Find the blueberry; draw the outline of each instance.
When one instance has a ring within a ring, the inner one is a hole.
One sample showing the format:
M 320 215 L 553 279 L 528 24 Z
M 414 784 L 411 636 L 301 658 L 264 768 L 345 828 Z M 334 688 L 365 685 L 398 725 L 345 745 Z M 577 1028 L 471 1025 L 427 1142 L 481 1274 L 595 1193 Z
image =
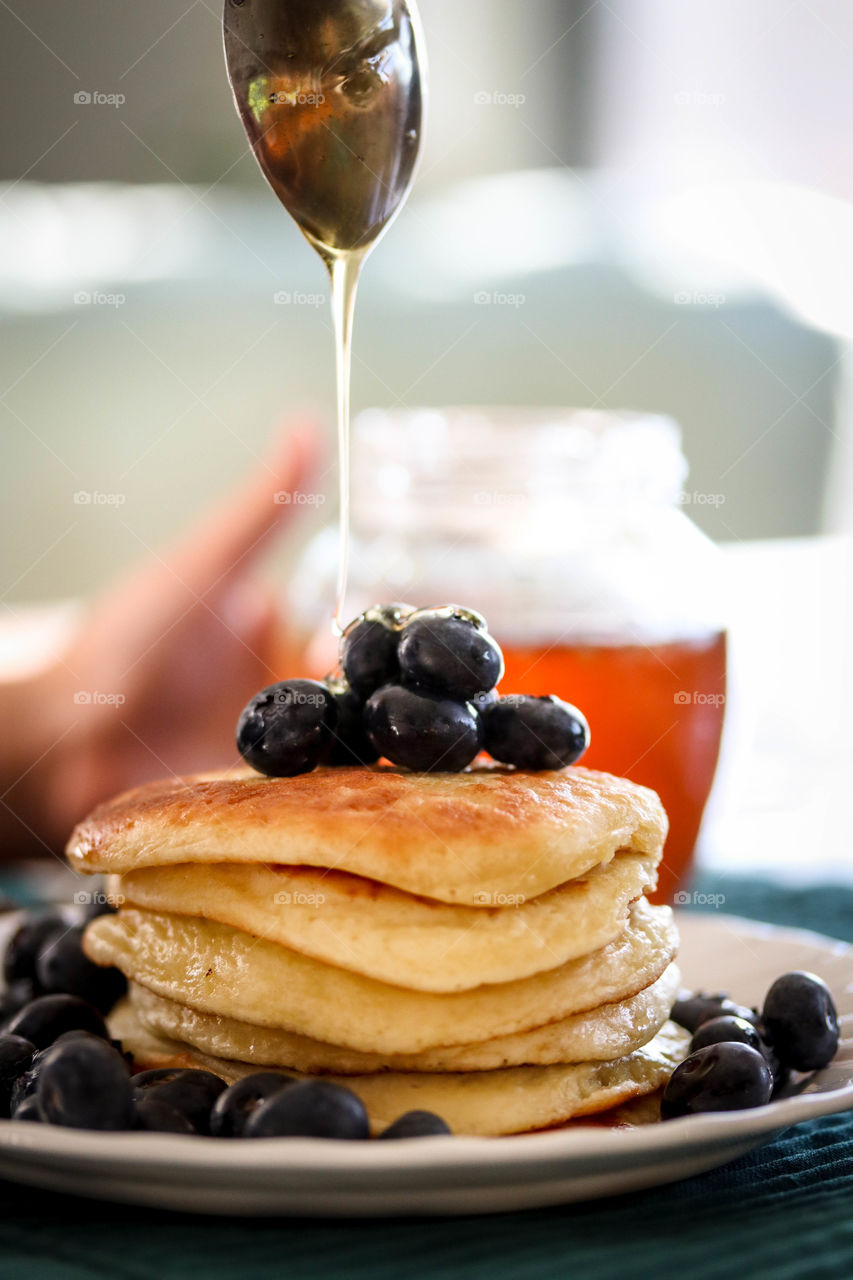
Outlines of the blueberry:
M 185 1114 L 158 1098 L 155 1091 L 148 1091 L 135 1098 L 134 1109 L 135 1128 L 149 1131 L 184 1134 L 197 1134 L 197 1131 Z
M 25 1121 L 41 1123 L 42 1118 L 37 1097 L 33 1094 L 24 1099 L 21 1104 L 13 1114 L 12 1118 L 17 1121 Z
M 25 978 L 17 980 L 0 992 L 0 1023 L 4 1023 L 21 1009 L 25 1004 L 29 1003 L 39 994 L 34 980 Z
M 587 721 L 578 709 L 554 696 L 509 695 L 501 698 L 483 713 L 484 748 L 497 760 L 524 770 L 559 769 L 575 763 L 588 748 L 590 737 Z
M 400 633 L 398 616 L 393 612 L 394 606 L 375 606 L 350 624 L 345 631 L 341 646 L 341 666 L 349 686 L 363 702 L 382 685 L 399 680 L 398 646 Z
M 64 930 L 67 925 L 61 914 L 54 910 L 41 910 L 27 913 L 26 917 L 10 939 L 5 951 L 3 963 L 3 975 L 7 984 L 11 985 L 19 980 L 34 980 L 37 955 L 48 937 Z
M 498 701 L 498 694 L 496 688 L 491 690 L 479 691 L 469 700 L 479 714 L 481 714 Z
M 338 710 L 337 723 L 333 733 L 333 743 L 329 760 L 331 765 L 369 765 L 377 759 L 377 753 L 368 737 L 364 726 L 362 701 L 344 681 L 328 683 Z
M 108 1013 L 127 989 L 126 977 L 117 969 L 96 965 L 84 954 L 82 943 L 86 925 L 81 924 L 49 937 L 42 946 L 36 962 L 36 974 L 39 985 L 45 993 L 68 993 L 86 1000 L 103 1014 Z
M 708 1045 L 690 1054 L 675 1070 L 665 1088 L 661 1103 L 661 1115 L 664 1120 L 686 1115 L 717 1111 L 743 1109 L 764 1105 L 770 1100 L 773 1085 L 771 1072 L 762 1054 L 745 1043 L 723 1042 Z
M 767 993 L 762 1012 L 762 1022 L 774 1050 L 783 1064 L 797 1071 L 808 1072 L 826 1067 L 837 1052 L 839 1037 L 838 1015 L 831 994 L 825 983 L 816 975 L 808 972 L 792 972 L 777 978 Z
M 24 1102 L 36 1094 L 40 1072 L 49 1050 L 45 1049 L 36 1052 L 29 1065 L 13 1082 L 10 1093 L 10 1115 L 15 1118 Z
M 74 1029 L 63 1033 L 49 1046 L 36 1052 L 30 1064 L 15 1080 L 12 1086 L 10 1100 L 10 1111 L 13 1117 L 17 1117 L 18 1110 L 24 1101 L 32 1096 L 37 1092 L 41 1071 L 53 1047 L 63 1044 L 72 1039 L 84 1038 L 103 1042 L 102 1038 L 88 1031 Z M 121 1054 L 121 1048 L 117 1041 L 108 1041 L 117 1051 Z M 129 1055 L 124 1055 L 126 1060 L 129 1068 Z
M 302 1080 L 272 1094 L 254 1110 L 246 1123 L 243 1136 L 247 1138 L 262 1138 L 282 1136 L 298 1136 L 321 1137 L 355 1140 L 365 1139 L 370 1135 L 367 1112 L 361 1100 L 350 1089 L 322 1080 Z
M 699 1026 L 693 1036 L 690 1048 L 692 1052 L 711 1044 L 726 1042 L 738 1042 L 748 1045 L 759 1052 L 763 1052 L 761 1036 L 754 1024 L 736 1016 L 724 1015 L 705 1020 Z
M 241 714 L 237 729 L 237 747 L 244 759 L 260 772 L 272 777 L 289 777 L 310 771 L 328 755 L 333 743 L 332 732 L 336 726 L 337 708 L 332 694 L 326 686 L 316 681 L 304 679 L 294 679 L 269 686 L 256 695 Z
M 53 994 L 37 997 L 5 1022 L 1 1030 L 20 1036 L 32 1042 L 37 1048 L 42 1049 L 53 1043 L 63 1032 L 74 1030 L 89 1031 L 99 1038 L 108 1039 L 109 1035 L 103 1018 L 97 1009 L 79 997 L 65 994 Z
M 503 675 L 504 665 L 500 649 L 491 636 L 466 616 L 417 613 L 405 623 L 399 645 L 398 656 L 403 683 L 420 686 L 460 701 L 471 699 L 480 692 L 493 689 Z
M 481 731 L 479 718 L 470 704 L 455 701 L 424 691 L 416 691 L 391 684 L 372 695 L 365 706 L 364 717 L 366 729 L 377 752 L 395 764 L 416 771 L 459 771 L 471 763 L 481 747 Z
M 42 1120 L 68 1127 L 111 1131 L 130 1129 L 134 1121 L 133 1098 L 127 1064 L 122 1057 L 109 1043 L 91 1036 L 71 1037 L 60 1044 L 54 1044 L 47 1052 L 39 1073 L 36 1095 Z
M 379 1140 L 392 1139 L 415 1138 L 450 1134 L 451 1130 L 445 1121 L 437 1115 L 428 1111 L 420 1110 L 413 1110 L 403 1114 L 379 1135 Z
M 773 1047 L 770 1043 L 763 1028 L 759 1026 L 759 1030 L 761 1041 L 761 1051 L 771 1071 L 773 1080 L 774 1094 L 780 1090 L 788 1081 L 790 1077 L 790 1069 L 781 1060 Z
M 727 995 L 722 993 L 711 995 L 702 992 L 696 993 L 685 992 L 680 994 L 672 1008 L 670 1015 L 672 1020 L 693 1034 L 704 1021 L 723 1016 L 738 1017 L 754 1024 L 758 1021 L 756 1012 L 734 1002 Z
M 10 1104 L 12 1089 L 17 1079 L 30 1069 L 36 1050 L 35 1046 L 29 1041 L 15 1035 L 0 1032 L 0 1116 L 8 1117 L 10 1113 Z
M 219 1095 L 213 1108 L 210 1120 L 210 1134 L 215 1137 L 242 1137 L 247 1123 L 258 1107 L 270 1097 L 293 1084 L 293 1079 L 279 1072 L 255 1072 L 237 1081 Z
M 226 1090 L 226 1082 L 211 1072 L 195 1069 L 162 1068 L 142 1072 L 132 1078 L 134 1098 L 138 1101 L 144 1096 L 150 1093 L 160 1101 L 181 1113 L 199 1133 L 208 1134 L 212 1108 L 220 1094 Z
M 745 1009 L 741 1011 L 751 1015 L 749 1019 L 729 1013 L 724 1015 L 705 1018 L 696 1029 L 691 1042 L 691 1053 L 710 1044 L 728 1041 L 735 1041 L 746 1044 L 762 1053 L 771 1072 L 774 1090 L 786 1082 L 788 1073 L 768 1041 L 762 1025 L 756 1023 L 754 1013 Z M 724 1003 L 731 1004 L 731 1000 Z

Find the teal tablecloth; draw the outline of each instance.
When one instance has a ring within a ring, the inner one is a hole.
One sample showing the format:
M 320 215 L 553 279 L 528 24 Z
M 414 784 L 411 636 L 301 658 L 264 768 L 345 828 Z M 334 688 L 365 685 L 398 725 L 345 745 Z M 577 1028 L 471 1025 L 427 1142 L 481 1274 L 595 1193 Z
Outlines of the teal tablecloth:
M 371 1221 L 208 1219 L 89 1202 L 0 1183 L 0 1277 L 31 1280 L 44 1276 L 73 1280 L 122 1277 L 144 1280 L 278 1276 L 302 1280 L 395 1280 L 426 1277 L 450 1280 L 540 1280 L 575 1276 L 583 1280 L 632 1280 L 676 1276 L 696 1280 L 738 1275 L 748 1280 L 848 1279 L 853 1276 L 853 1117 L 852 1113 L 806 1124 L 723 1169 L 668 1187 L 606 1201 L 501 1216 Z M 853 891 L 834 887 L 794 891 L 753 881 L 728 879 L 703 882 L 700 888 L 726 892 L 726 910 L 769 921 L 794 924 L 853 941 Z

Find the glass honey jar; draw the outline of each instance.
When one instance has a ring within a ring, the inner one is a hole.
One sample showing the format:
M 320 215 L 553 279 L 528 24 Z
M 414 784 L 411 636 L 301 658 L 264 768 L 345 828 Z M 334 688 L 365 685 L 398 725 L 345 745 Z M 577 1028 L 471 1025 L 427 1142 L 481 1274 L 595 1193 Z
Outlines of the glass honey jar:
M 726 692 L 726 642 L 717 549 L 686 515 L 683 495 L 687 469 L 676 424 L 664 416 L 611 411 L 461 408 L 367 411 L 356 420 L 353 442 L 351 575 L 346 614 L 352 616 L 376 601 L 403 600 L 419 606 L 452 601 L 481 611 L 504 652 L 506 668 L 500 691 L 557 695 L 579 706 L 590 722 L 592 741 L 582 764 L 628 777 L 659 792 L 671 821 L 656 900 L 670 903 L 686 880 L 719 753 Z M 290 617 L 304 641 L 300 668 L 319 679 L 335 665 L 336 647 L 328 622 L 337 562 L 337 531 L 329 527 L 309 544 L 291 585 Z

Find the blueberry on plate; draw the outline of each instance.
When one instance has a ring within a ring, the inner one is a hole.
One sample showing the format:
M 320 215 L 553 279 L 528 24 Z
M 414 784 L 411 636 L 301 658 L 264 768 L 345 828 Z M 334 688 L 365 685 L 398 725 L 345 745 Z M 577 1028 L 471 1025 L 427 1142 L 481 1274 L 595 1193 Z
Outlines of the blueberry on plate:
M 26 1005 L 3 1025 L 2 1030 L 14 1034 L 30 1041 L 40 1050 L 50 1045 L 64 1032 L 74 1030 L 88 1031 L 100 1038 L 108 1040 L 109 1036 L 103 1017 L 93 1006 L 78 996 L 63 994 L 51 994 L 38 997 Z
M 767 993 L 762 1012 L 762 1023 L 773 1049 L 783 1064 L 797 1071 L 808 1072 L 821 1069 L 829 1064 L 837 1051 L 839 1039 L 838 1017 L 833 999 L 825 983 L 816 974 L 798 971 L 786 974 L 775 980 Z
M 10 985 L 22 980 L 34 981 L 37 956 L 48 938 L 67 929 L 67 923 L 58 911 L 50 909 L 27 912 L 24 919 L 8 942 L 3 959 L 3 974 L 6 984 Z
M 757 1024 L 757 1013 L 732 1001 L 727 994 L 722 993 L 714 994 L 682 992 L 673 1006 L 670 1015 L 672 1020 L 693 1034 L 704 1021 L 724 1016 L 738 1017 L 754 1024 Z
M 789 1067 L 783 1063 L 764 1033 L 763 1029 L 759 1027 L 761 1042 L 761 1050 L 770 1069 L 773 1080 L 774 1096 L 789 1082 L 791 1071 Z
M 108 1042 L 92 1036 L 76 1036 L 54 1045 L 47 1052 L 40 1070 L 35 1094 L 42 1119 L 47 1122 L 68 1127 L 111 1131 L 130 1129 L 134 1122 L 133 1098 L 127 1062 Z
M 17 1080 L 30 1069 L 37 1050 L 32 1043 L 18 1036 L 6 1033 L 0 1033 L 0 1116 L 9 1117 L 12 1090 Z
M 330 765 L 370 765 L 377 759 L 377 753 L 365 730 L 363 716 L 363 702 L 344 681 L 328 681 L 328 686 L 332 693 L 337 707 L 337 720 L 333 735 L 333 743 L 328 760 Z
M 366 729 L 376 751 L 396 765 L 416 771 L 457 772 L 470 764 L 481 748 L 481 730 L 479 718 L 470 704 L 456 701 L 422 690 L 414 690 L 391 684 L 373 694 L 365 706 L 364 717 Z
M 36 1052 L 27 1068 L 13 1080 L 10 1092 L 9 1112 L 12 1118 L 16 1118 L 18 1112 L 25 1101 L 36 1094 L 40 1072 L 49 1049 L 45 1049 Z
M 381 1140 L 387 1140 L 445 1135 L 451 1134 L 451 1130 L 445 1121 L 434 1113 L 423 1110 L 412 1110 L 401 1115 L 377 1137 Z
M 76 1029 L 62 1033 L 51 1045 L 35 1052 L 30 1061 L 21 1072 L 16 1075 L 11 1085 L 9 1105 L 10 1114 L 14 1117 L 25 1100 L 34 1095 L 37 1091 L 41 1070 L 53 1045 L 61 1044 L 74 1037 L 88 1037 L 94 1039 L 102 1039 L 89 1032 Z
M 398 657 L 403 682 L 409 685 L 420 686 L 462 702 L 472 699 L 480 692 L 490 690 L 499 682 L 504 670 L 502 653 L 494 639 L 467 614 L 425 611 L 414 614 L 405 624 L 399 644 Z
M 724 1015 L 705 1020 L 699 1026 L 692 1037 L 690 1049 L 693 1052 L 708 1045 L 725 1042 L 736 1042 L 745 1044 L 758 1051 L 763 1053 L 763 1043 L 758 1030 L 753 1023 L 732 1015 Z
M 664 1090 L 661 1103 L 661 1115 L 664 1120 L 682 1116 L 709 1112 L 752 1108 L 766 1104 L 771 1099 L 773 1084 L 771 1071 L 763 1055 L 749 1045 L 727 1041 L 708 1045 L 690 1054 L 674 1071 Z
M 132 1080 L 134 1098 L 137 1102 L 144 1096 L 150 1094 L 183 1115 L 198 1133 L 208 1134 L 212 1109 L 217 1099 L 226 1089 L 226 1082 L 211 1072 L 198 1069 L 161 1068 L 146 1071 L 135 1075 Z
M 382 685 L 399 680 L 398 644 L 403 617 L 410 611 L 408 606 L 391 604 L 386 606 L 377 605 L 368 610 L 347 627 L 341 642 L 341 668 L 350 687 L 363 702 Z
M 263 1138 L 285 1136 L 301 1136 L 359 1140 L 369 1138 L 369 1125 L 366 1109 L 357 1095 L 345 1087 L 321 1080 L 302 1080 L 275 1092 L 254 1109 L 246 1124 L 243 1133 L 244 1138 Z
M 36 961 L 36 976 L 41 989 L 46 993 L 65 993 L 75 995 L 87 1001 L 102 1013 L 107 1014 L 126 991 L 128 982 L 119 969 L 96 965 L 84 953 L 82 943 L 86 925 L 81 924 L 49 936 L 42 946 Z
M 254 1072 L 235 1082 L 219 1095 L 213 1108 L 210 1119 L 210 1135 L 216 1137 L 242 1137 L 247 1123 L 258 1107 L 271 1097 L 294 1083 L 293 1079 L 279 1072 Z
M 26 1004 L 30 1003 L 39 994 L 34 980 L 25 978 L 17 980 L 0 993 L 0 1024 L 4 1023 L 20 1010 Z
M 494 759 L 521 769 L 540 770 L 560 769 L 576 762 L 588 748 L 590 737 L 589 728 L 583 715 L 578 709 L 554 696 L 507 695 L 483 712 L 483 745 Z
M 260 772 L 273 777 L 295 776 L 313 769 L 330 753 L 337 719 L 337 707 L 333 695 L 325 685 L 313 680 L 295 679 L 272 685 L 255 695 L 241 714 L 237 729 L 237 747 L 244 759 Z
M 42 1122 L 42 1117 L 39 1106 L 38 1100 L 34 1093 L 25 1098 L 14 1112 L 11 1118 L 17 1121 L 26 1121 L 40 1123 Z
M 185 1114 L 158 1098 L 155 1091 L 148 1091 L 134 1097 L 134 1127 L 140 1130 L 169 1133 L 186 1134 L 194 1134 L 198 1132 Z

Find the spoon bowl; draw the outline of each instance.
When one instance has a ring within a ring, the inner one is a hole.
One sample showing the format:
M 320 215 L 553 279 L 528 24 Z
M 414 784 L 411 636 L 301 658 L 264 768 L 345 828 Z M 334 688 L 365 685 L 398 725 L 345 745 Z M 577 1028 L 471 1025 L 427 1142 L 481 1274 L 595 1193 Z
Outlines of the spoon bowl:
M 411 184 L 420 148 L 423 118 L 423 91 L 419 55 L 419 21 L 412 0 L 225 0 L 224 31 L 226 63 L 237 109 L 263 174 L 305 235 L 327 261 L 342 254 L 367 252 L 383 233 L 403 202 Z

